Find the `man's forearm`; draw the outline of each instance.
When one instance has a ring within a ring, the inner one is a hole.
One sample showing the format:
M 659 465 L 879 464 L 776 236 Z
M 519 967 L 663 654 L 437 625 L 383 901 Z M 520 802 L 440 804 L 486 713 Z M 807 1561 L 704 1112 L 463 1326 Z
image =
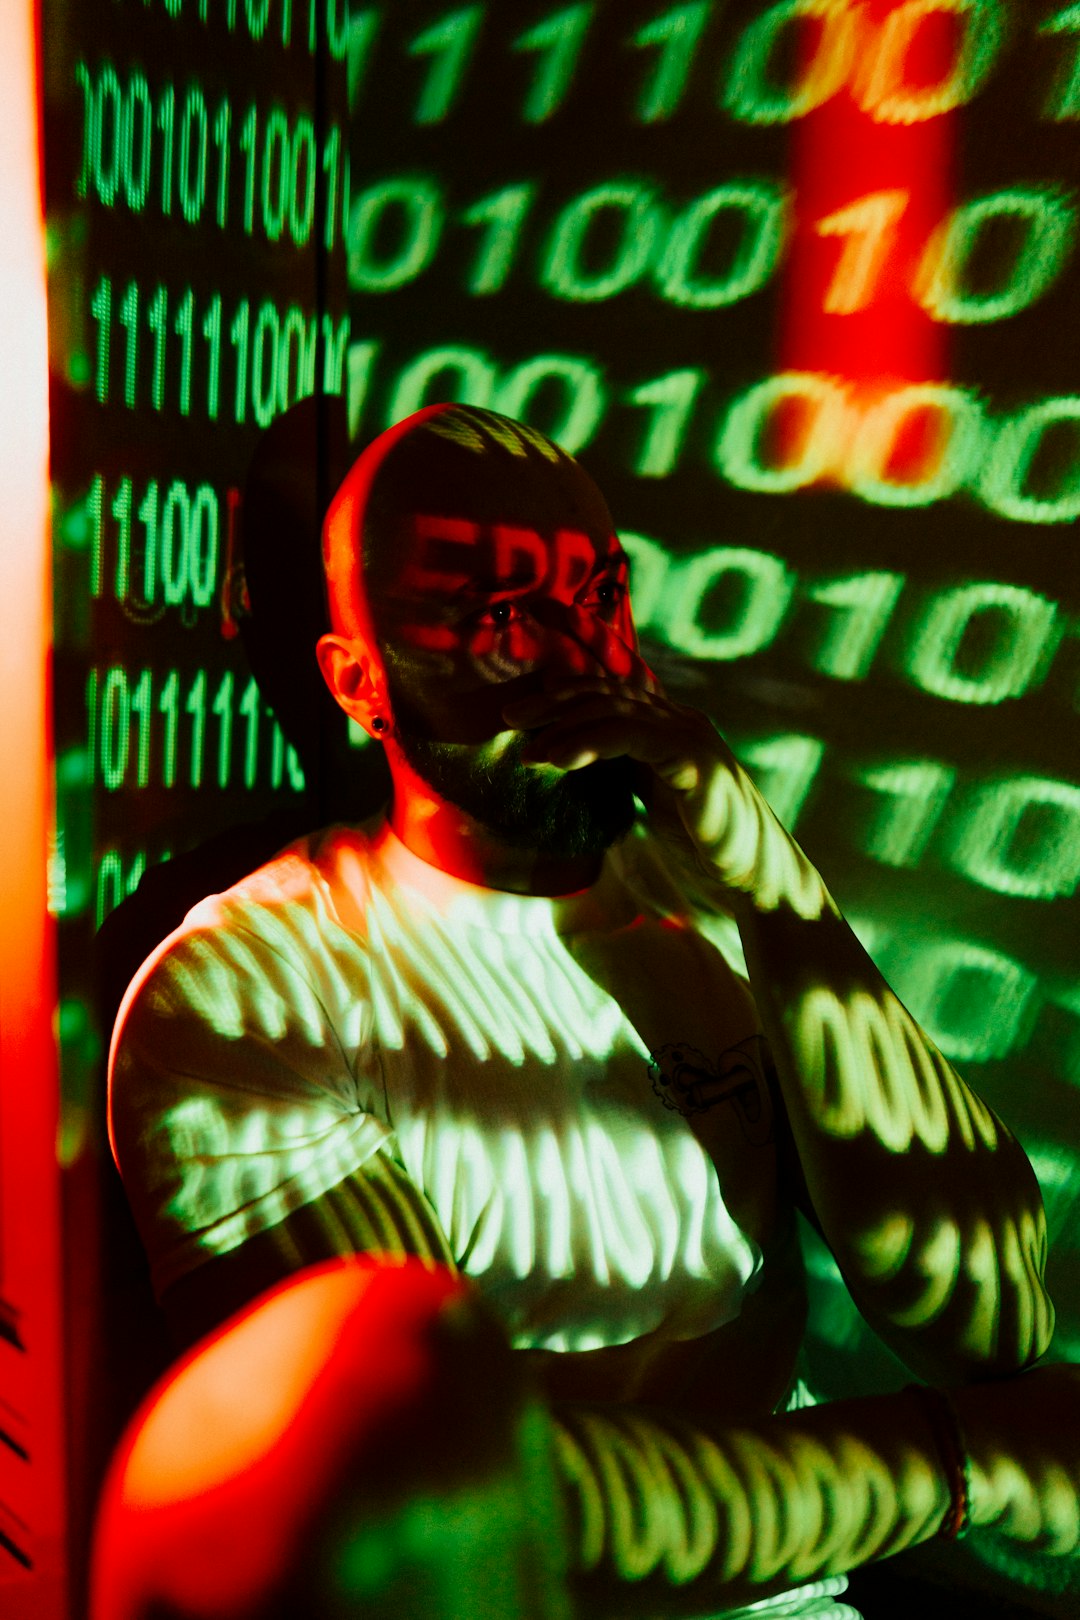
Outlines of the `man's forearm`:
M 1010 1133 L 954 1071 L 894 995 L 841 916 L 815 867 L 778 821 L 746 773 L 732 760 L 701 778 L 694 802 L 695 846 L 676 838 L 671 847 L 700 903 L 733 911 L 814 1215 L 863 1314 L 909 1366 L 934 1382 L 1018 1369 L 1043 1351 L 1052 1332 L 1053 1312 L 1044 1289 L 1045 1225 L 1040 1193 L 1029 1163 Z
M 606 1619 L 635 1616 L 698 1617 L 742 1606 L 903 1550 L 940 1532 L 959 1496 L 971 1526 L 991 1525 L 1058 1555 L 1071 1555 L 1080 1539 L 1076 1466 L 1065 1442 L 1060 1458 L 1047 1455 L 1046 1414 L 1076 1406 L 1074 1369 L 1045 1369 L 1025 1379 L 956 1392 L 954 1399 L 967 1453 L 960 1467 L 945 1457 L 923 1403 L 909 1393 L 842 1401 L 736 1426 L 708 1430 L 641 1408 L 555 1408 L 555 1466 L 568 1516 L 570 1578 L 579 1613 Z M 1017 1431 L 1032 1426 L 1031 1457 L 1020 1457 L 1000 1415 L 1015 1407 Z
M 1021 1367 L 1046 1349 L 1054 1315 L 1044 1289 L 1045 1225 L 1039 1189 L 1029 1162 L 1011 1134 L 954 1071 L 889 988 L 835 907 L 825 898 L 817 914 L 752 893 L 737 896 L 736 913 L 752 983 L 813 1208 L 857 1302 L 878 1331 L 923 1375 L 940 1381 Z M 797 848 L 778 825 L 770 837 Z

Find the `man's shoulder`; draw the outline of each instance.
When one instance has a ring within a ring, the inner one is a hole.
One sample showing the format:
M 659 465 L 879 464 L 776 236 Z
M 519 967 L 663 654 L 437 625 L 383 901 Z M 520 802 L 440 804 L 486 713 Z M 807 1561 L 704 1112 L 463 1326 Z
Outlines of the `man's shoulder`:
M 188 1005 L 205 1019 L 211 1010 L 220 1027 L 231 1027 L 243 1014 L 246 1021 L 258 1012 L 268 1017 L 274 1004 L 322 997 L 341 976 L 341 956 L 349 956 L 353 983 L 366 947 L 363 928 L 364 888 L 370 881 L 371 823 L 358 826 L 331 826 L 303 836 L 226 889 L 201 899 L 146 959 L 129 986 L 117 1018 L 116 1033 L 131 1024 L 133 1013 L 177 1014 Z

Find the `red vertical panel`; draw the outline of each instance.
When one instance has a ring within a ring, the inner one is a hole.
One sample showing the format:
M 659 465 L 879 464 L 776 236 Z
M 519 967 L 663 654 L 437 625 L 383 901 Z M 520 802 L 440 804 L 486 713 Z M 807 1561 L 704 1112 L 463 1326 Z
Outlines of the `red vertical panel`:
M 0 1610 L 7 1620 L 51 1620 L 64 1614 L 64 1402 L 61 1360 L 61 1288 L 58 1167 L 56 1161 L 58 1082 L 55 1036 L 55 944 L 47 908 L 47 850 L 52 808 L 48 694 L 50 635 L 48 535 L 48 414 L 44 228 L 40 188 L 38 20 L 34 0 L 17 0 L 0 8 L 0 374 L 0 831 L 0 1343 Z
M 863 6 L 807 5 L 800 81 L 810 95 L 838 86 L 796 122 L 793 149 L 794 217 L 781 343 L 783 369 L 827 375 L 850 385 L 853 402 L 864 403 L 900 385 L 946 379 L 944 329 L 932 320 L 918 299 L 919 267 L 949 207 L 952 192 L 953 128 L 948 106 L 962 97 L 965 13 L 946 0 L 868 0 Z M 833 472 L 843 479 L 844 445 L 838 443 Z

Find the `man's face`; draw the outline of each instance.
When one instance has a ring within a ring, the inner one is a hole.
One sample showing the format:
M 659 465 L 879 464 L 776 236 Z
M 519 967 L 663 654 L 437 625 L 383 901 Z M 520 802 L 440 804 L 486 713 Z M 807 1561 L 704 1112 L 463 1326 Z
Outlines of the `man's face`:
M 598 493 L 592 487 L 586 526 L 555 525 L 543 533 L 527 524 L 482 522 L 445 513 L 417 512 L 402 521 L 393 546 L 393 564 L 369 590 L 374 626 L 383 654 L 392 711 L 393 739 L 412 768 L 440 798 L 460 808 L 510 845 L 564 857 L 599 853 L 627 832 L 633 820 L 634 768 L 626 758 L 594 763 L 574 772 L 521 762 L 528 734 L 507 729 L 501 710 L 510 699 L 554 688 L 577 675 L 628 678 L 639 669 L 628 593 L 627 564 Z

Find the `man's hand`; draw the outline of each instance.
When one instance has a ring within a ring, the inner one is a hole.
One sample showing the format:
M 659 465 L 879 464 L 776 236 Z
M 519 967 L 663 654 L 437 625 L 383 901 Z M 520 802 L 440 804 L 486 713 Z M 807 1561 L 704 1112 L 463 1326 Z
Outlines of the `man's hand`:
M 528 730 L 539 729 L 521 753 L 525 763 L 546 763 L 570 772 L 599 760 L 627 756 L 640 767 L 637 790 L 656 832 L 701 881 L 719 887 L 721 904 L 746 897 L 767 911 L 786 900 L 801 917 L 816 917 L 831 905 L 819 875 L 773 814 L 708 717 L 695 708 L 671 700 L 638 656 L 632 654 L 633 666 L 625 677 L 586 675 L 566 680 L 542 694 L 515 700 L 504 707 L 503 716 L 509 725 Z

